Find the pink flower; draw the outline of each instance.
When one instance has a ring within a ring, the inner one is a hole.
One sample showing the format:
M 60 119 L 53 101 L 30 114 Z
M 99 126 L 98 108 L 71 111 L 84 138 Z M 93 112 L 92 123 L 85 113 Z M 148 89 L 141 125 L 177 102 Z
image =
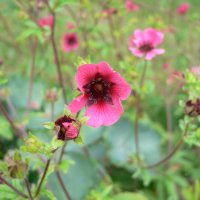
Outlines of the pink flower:
M 78 137 L 80 128 L 81 127 L 81 123 L 73 117 L 64 115 L 65 116 L 63 116 L 59 118 L 55 121 L 55 129 L 58 129 L 57 138 L 60 140 L 72 140 Z M 59 128 L 56 128 L 57 127 Z
M 64 35 L 63 40 L 63 47 L 64 51 L 69 52 L 74 50 L 78 48 L 79 46 L 79 42 L 77 34 L 73 32 L 74 33 L 69 33 Z
M 54 22 L 53 16 L 51 15 L 48 16 L 39 20 L 38 25 L 41 27 L 46 27 L 44 26 L 52 27 Z
M 113 124 L 119 120 L 120 116 L 123 112 L 123 108 L 120 100 L 126 100 L 131 92 L 131 88 L 129 84 L 120 76 L 120 74 L 114 71 L 107 62 L 101 62 L 98 64 L 85 64 L 80 66 L 76 75 L 76 79 L 78 87 L 82 94 L 71 102 L 69 106 L 70 111 L 75 114 L 81 110 L 85 105 L 86 109 L 86 114 L 89 118 L 87 124 L 94 127 L 98 127 L 102 125 L 108 126 Z
M 177 13 L 180 14 L 186 14 L 188 11 L 190 7 L 190 4 L 186 2 L 187 3 L 184 3 L 180 6 L 177 8 Z
M 132 2 L 134 1 L 130 0 L 126 0 L 125 5 L 125 6 L 127 10 L 127 11 L 131 12 L 138 11 L 139 10 L 139 6 Z
M 200 67 L 192 67 L 191 71 L 192 69 L 192 71 L 196 76 L 199 75 L 200 71 Z
M 157 55 L 162 54 L 166 51 L 163 49 L 156 48 L 157 46 L 158 45 L 162 43 L 164 38 L 164 34 L 152 28 L 148 28 L 142 32 L 141 30 L 137 29 L 134 33 L 130 40 L 130 45 L 129 49 L 135 56 L 140 57 L 145 56 L 146 61 L 147 60 L 150 60 L 156 56 Z
M 74 23 L 70 22 L 67 23 L 67 28 L 71 30 L 76 28 L 76 25 Z
M 167 84 L 171 85 L 172 84 L 176 81 L 179 81 L 180 82 L 179 86 L 182 87 L 184 84 L 184 79 L 185 81 L 184 74 L 182 72 L 175 70 L 169 75 L 169 76 L 167 80 Z

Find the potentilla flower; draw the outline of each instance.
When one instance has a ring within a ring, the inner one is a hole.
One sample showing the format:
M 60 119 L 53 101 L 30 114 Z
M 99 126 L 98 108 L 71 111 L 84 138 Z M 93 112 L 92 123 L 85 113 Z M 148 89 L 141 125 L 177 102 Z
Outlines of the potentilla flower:
M 55 123 L 56 129 L 58 133 L 57 134 L 57 138 L 60 140 L 73 140 L 77 138 L 79 134 L 80 126 L 81 128 L 81 123 L 77 120 L 71 116 L 67 116 L 65 115 L 55 121 Z
M 40 27 L 46 27 L 44 26 L 51 27 L 52 27 L 54 22 L 54 19 L 52 15 L 50 15 L 44 18 L 40 19 L 38 23 Z
M 156 56 L 157 55 L 162 54 L 166 51 L 164 49 L 156 48 L 158 45 L 162 43 L 164 38 L 164 34 L 163 33 L 152 28 L 149 28 L 143 31 L 139 30 L 140 29 L 135 30 L 133 35 L 130 39 L 129 49 L 134 55 L 138 57 L 142 57 L 144 56 L 146 60 L 150 60 Z
M 180 14 L 186 14 L 188 11 L 190 7 L 190 4 L 186 2 L 187 3 L 184 3 L 180 6 L 177 8 L 177 13 Z
M 127 11 L 131 12 L 138 11 L 139 10 L 139 6 L 135 4 L 132 0 L 126 0 L 125 5 L 125 6 L 127 10 Z
M 69 52 L 74 50 L 78 48 L 79 46 L 79 42 L 77 34 L 73 32 L 74 33 L 69 33 L 64 35 L 63 40 L 63 47 L 64 51 Z
M 78 88 L 82 94 L 70 103 L 69 106 L 70 111 L 74 114 L 78 112 L 84 107 L 86 107 L 86 113 L 85 115 L 89 117 L 87 124 L 94 127 L 98 127 L 102 125 L 108 126 L 113 124 L 119 120 L 120 116 L 123 112 L 123 108 L 120 100 L 126 100 L 131 92 L 131 88 L 129 84 L 122 78 L 120 74 L 114 71 L 107 62 L 101 62 L 98 64 L 85 64 L 80 66 L 76 75 L 76 79 Z
M 192 67 L 191 71 L 195 74 L 194 75 L 198 76 L 200 73 L 200 67 L 195 66 L 197 67 Z

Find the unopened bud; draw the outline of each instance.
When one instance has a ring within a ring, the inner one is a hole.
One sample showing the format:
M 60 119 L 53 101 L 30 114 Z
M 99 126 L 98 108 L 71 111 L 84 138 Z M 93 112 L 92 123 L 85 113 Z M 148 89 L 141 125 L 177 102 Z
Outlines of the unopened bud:
M 63 115 L 65 116 L 61 117 L 55 121 L 55 126 L 56 126 L 58 131 L 57 136 L 58 139 L 61 140 L 73 140 L 77 138 L 78 137 L 81 125 L 80 121 L 76 120 L 74 117 L 70 116 Z

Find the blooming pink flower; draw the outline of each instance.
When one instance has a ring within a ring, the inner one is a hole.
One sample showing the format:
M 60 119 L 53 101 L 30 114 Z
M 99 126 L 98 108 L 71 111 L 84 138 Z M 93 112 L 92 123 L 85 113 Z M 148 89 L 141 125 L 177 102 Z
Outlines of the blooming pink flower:
M 139 10 L 139 6 L 135 4 L 132 0 L 126 0 L 125 5 L 125 6 L 127 10 L 127 11 L 131 12 L 138 11 Z
M 130 40 L 130 45 L 129 49 L 135 56 L 140 57 L 145 56 L 146 61 L 147 60 L 150 60 L 156 56 L 157 55 L 162 54 L 166 51 L 164 49 L 160 49 L 155 47 L 163 42 L 164 34 L 152 28 L 148 28 L 142 32 L 141 30 L 137 29 L 134 33 Z
M 107 62 L 101 62 L 98 64 L 85 64 L 80 66 L 76 75 L 76 79 L 78 87 L 82 94 L 71 102 L 69 106 L 70 111 L 75 114 L 81 110 L 86 105 L 86 114 L 89 118 L 87 124 L 94 127 L 98 127 L 102 125 L 108 126 L 113 124 L 119 120 L 120 116 L 123 112 L 123 108 L 120 100 L 126 100 L 131 92 L 131 88 L 129 84 L 120 76 L 120 74 L 114 71 Z
M 64 51 L 69 52 L 74 50 L 78 48 L 79 46 L 79 42 L 77 34 L 73 32 L 74 33 L 69 33 L 64 35 L 63 40 L 63 47 Z
M 192 67 L 191 71 L 196 75 L 196 76 L 200 74 L 200 67 L 199 67 L 195 66 L 197 67 Z
M 74 23 L 70 22 L 67 23 L 67 28 L 70 29 L 70 30 L 75 29 L 76 25 Z
M 188 11 L 190 7 L 190 4 L 186 2 L 187 3 L 184 3 L 180 6 L 177 8 L 177 13 L 180 14 L 186 14 Z
M 72 140 L 78 137 L 80 128 L 81 127 L 81 123 L 74 118 L 73 117 L 64 115 L 65 116 L 63 116 L 59 118 L 55 121 L 55 126 L 58 127 L 58 133 L 57 138 L 60 140 Z
M 39 20 L 38 25 L 41 27 L 46 27 L 44 26 L 52 27 L 54 22 L 54 19 L 52 15 L 50 15 L 46 17 Z

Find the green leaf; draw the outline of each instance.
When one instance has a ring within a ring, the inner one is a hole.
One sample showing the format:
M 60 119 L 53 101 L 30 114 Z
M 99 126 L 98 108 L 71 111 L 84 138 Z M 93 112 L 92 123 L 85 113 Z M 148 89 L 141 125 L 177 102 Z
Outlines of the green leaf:
M 88 121 L 89 117 L 85 116 L 81 118 L 78 120 L 82 123 L 80 124 L 84 124 Z
M 75 143 L 80 144 L 84 144 L 84 142 L 81 136 L 79 135 L 74 141 Z
M 0 161 L 0 172 L 7 172 L 8 168 L 7 163 L 6 163 L 2 161 Z
M 59 168 L 65 173 L 67 173 L 71 165 L 75 164 L 75 162 L 73 160 L 67 159 L 65 160 L 64 160 L 60 163 Z
M 53 130 L 55 125 L 54 122 L 47 122 L 43 123 L 43 126 L 48 129 L 51 130 Z
M 13 137 L 13 135 L 10 129 L 10 126 L 7 122 L 3 116 L 0 116 L 0 136 L 8 140 L 11 140 Z
M 0 85 L 1 85 L 5 84 L 8 80 L 8 79 L 4 77 L 3 73 L 0 71 Z
M 14 200 L 12 199 L 19 200 L 24 200 L 25 198 L 20 197 L 19 199 L 19 195 L 9 187 L 7 185 L 1 184 L 0 185 L 0 199 L 5 200 Z M 11 182 L 12 185 L 18 189 L 18 190 L 23 191 L 23 189 L 22 188 L 19 180 L 13 180 L 8 182 Z
M 125 193 L 121 193 L 116 195 L 111 198 L 114 200 L 148 200 L 145 196 L 139 193 L 123 192 Z
M 54 136 L 51 142 L 51 146 L 53 150 L 58 149 L 56 148 L 62 147 L 65 143 L 65 141 L 59 140 L 58 141 L 57 136 Z
M 69 160 L 69 156 L 75 163 L 72 167 L 71 165 L 66 175 L 61 170 L 61 175 L 65 184 L 66 185 L 72 200 L 81 200 L 85 199 L 85 197 L 89 192 L 92 188 L 96 187 L 98 183 L 99 178 L 97 166 L 93 161 L 93 160 L 89 158 L 81 153 L 76 152 L 68 151 L 67 156 L 63 155 L 63 160 Z M 48 179 L 48 183 L 49 183 L 51 189 L 56 197 L 56 198 L 60 200 L 65 199 L 65 197 L 59 184 L 54 174 L 51 174 Z M 69 147 L 71 144 L 74 145 L 72 144 L 74 143 L 69 143 Z M 77 187 L 78 185 L 82 187 Z

